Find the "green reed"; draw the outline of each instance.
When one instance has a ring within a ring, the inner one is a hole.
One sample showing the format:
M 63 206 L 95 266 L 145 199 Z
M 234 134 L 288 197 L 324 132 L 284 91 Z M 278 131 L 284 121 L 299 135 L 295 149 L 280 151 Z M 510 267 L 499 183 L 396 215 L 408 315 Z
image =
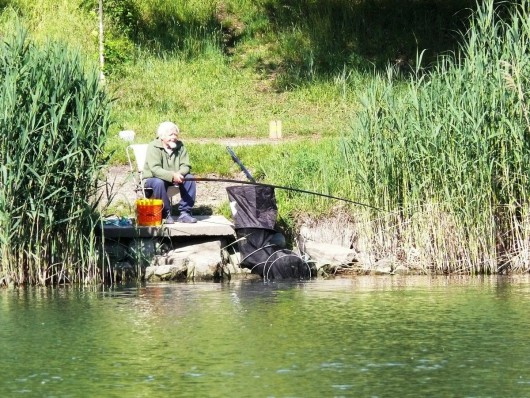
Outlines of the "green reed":
M 529 1 L 496 8 L 491 0 L 478 7 L 459 52 L 441 58 L 432 72 L 426 73 L 419 68 L 407 84 L 397 84 L 392 70 L 376 78 L 362 100 L 365 109 L 358 114 L 358 123 L 345 144 L 344 154 L 348 164 L 349 174 L 364 198 L 374 205 L 397 212 L 379 227 L 398 230 L 395 234 L 386 236 L 386 243 L 407 253 L 416 251 L 426 264 L 433 264 L 436 271 L 453 272 L 499 272 L 509 267 L 529 267 L 511 260 L 527 249 L 528 178 L 530 170 L 528 109 L 526 95 L 530 74 L 530 58 L 526 50 L 530 39 Z M 509 17 L 499 18 L 501 12 Z
M 97 71 L 85 69 L 83 61 L 79 55 L 56 43 L 49 43 L 40 47 L 29 41 L 24 30 L 20 28 L 0 44 L 0 176 L 0 283 L 29 284 L 41 284 L 71 282 L 93 282 L 101 279 L 94 231 L 99 219 L 96 209 L 98 202 L 98 177 L 106 158 L 104 148 L 109 119 L 109 100 L 100 83 Z

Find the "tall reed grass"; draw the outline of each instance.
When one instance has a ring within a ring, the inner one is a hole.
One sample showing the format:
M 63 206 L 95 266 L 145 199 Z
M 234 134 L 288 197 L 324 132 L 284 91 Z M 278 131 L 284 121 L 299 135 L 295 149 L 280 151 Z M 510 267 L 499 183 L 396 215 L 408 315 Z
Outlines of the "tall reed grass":
M 105 90 L 100 84 L 97 71 L 85 67 L 80 55 L 55 42 L 38 47 L 27 38 L 27 32 L 19 27 L 16 32 L 6 37 L 0 44 L 0 203 L 0 283 L 37 284 L 72 282 L 86 283 L 101 280 L 101 269 L 98 262 L 95 228 L 99 221 L 97 211 L 97 184 L 99 174 L 108 157 L 104 150 L 109 120 L 110 102 Z
M 530 2 L 524 1 L 496 6 L 494 1 L 487 1 L 479 6 L 470 22 L 470 29 L 463 34 L 461 51 L 441 58 L 432 72 L 426 74 L 419 68 L 407 84 L 397 84 L 392 70 L 375 78 L 362 99 L 364 108 L 344 145 L 344 154 L 350 179 L 355 182 L 360 197 L 374 205 L 395 212 L 382 218 L 378 225 L 373 225 L 373 246 L 381 252 L 419 253 L 422 262 L 433 266 L 436 271 L 447 272 L 495 273 L 510 269 L 528 270 L 529 232 L 528 200 L 530 167 L 528 107 L 527 93 L 530 80 L 530 57 L 527 51 L 530 39 Z

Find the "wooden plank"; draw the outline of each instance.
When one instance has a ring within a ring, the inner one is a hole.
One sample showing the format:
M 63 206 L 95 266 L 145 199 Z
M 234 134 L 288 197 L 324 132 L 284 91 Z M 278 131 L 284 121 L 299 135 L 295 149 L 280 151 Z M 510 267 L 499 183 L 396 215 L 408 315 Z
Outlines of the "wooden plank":
M 193 224 L 177 223 L 166 225 L 150 227 L 138 226 L 126 226 L 104 225 L 104 236 L 108 238 L 138 238 L 161 237 L 180 237 L 217 236 L 221 237 L 226 236 L 235 236 L 235 232 L 233 224 L 223 216 L 217 215 L 209 216 L 194 216 L 199 221 Z M 98 230 L 99 234 L 101 234 L 101 230 Z

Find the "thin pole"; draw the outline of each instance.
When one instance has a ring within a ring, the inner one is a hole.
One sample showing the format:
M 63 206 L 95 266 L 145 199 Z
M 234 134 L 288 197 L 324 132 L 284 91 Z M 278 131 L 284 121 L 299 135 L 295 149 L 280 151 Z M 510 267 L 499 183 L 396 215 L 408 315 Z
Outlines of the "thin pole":
M 104 71 L 104 41 L 103 18 L 103 0 L 99 0 L 99 50 L 100 72 L 100 81 L 104 81 L 105 80 Z

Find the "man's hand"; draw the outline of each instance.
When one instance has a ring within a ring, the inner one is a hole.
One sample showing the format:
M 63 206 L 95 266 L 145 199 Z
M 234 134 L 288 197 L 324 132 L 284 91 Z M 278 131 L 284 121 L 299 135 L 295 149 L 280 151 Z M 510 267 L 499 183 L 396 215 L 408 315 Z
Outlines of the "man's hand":
M 183 182 L 184 176 L 183 177 L 180 173 L 176 172 L 177 173 L 173 173 L 173 183 L 175 184 L 179 184 Z

